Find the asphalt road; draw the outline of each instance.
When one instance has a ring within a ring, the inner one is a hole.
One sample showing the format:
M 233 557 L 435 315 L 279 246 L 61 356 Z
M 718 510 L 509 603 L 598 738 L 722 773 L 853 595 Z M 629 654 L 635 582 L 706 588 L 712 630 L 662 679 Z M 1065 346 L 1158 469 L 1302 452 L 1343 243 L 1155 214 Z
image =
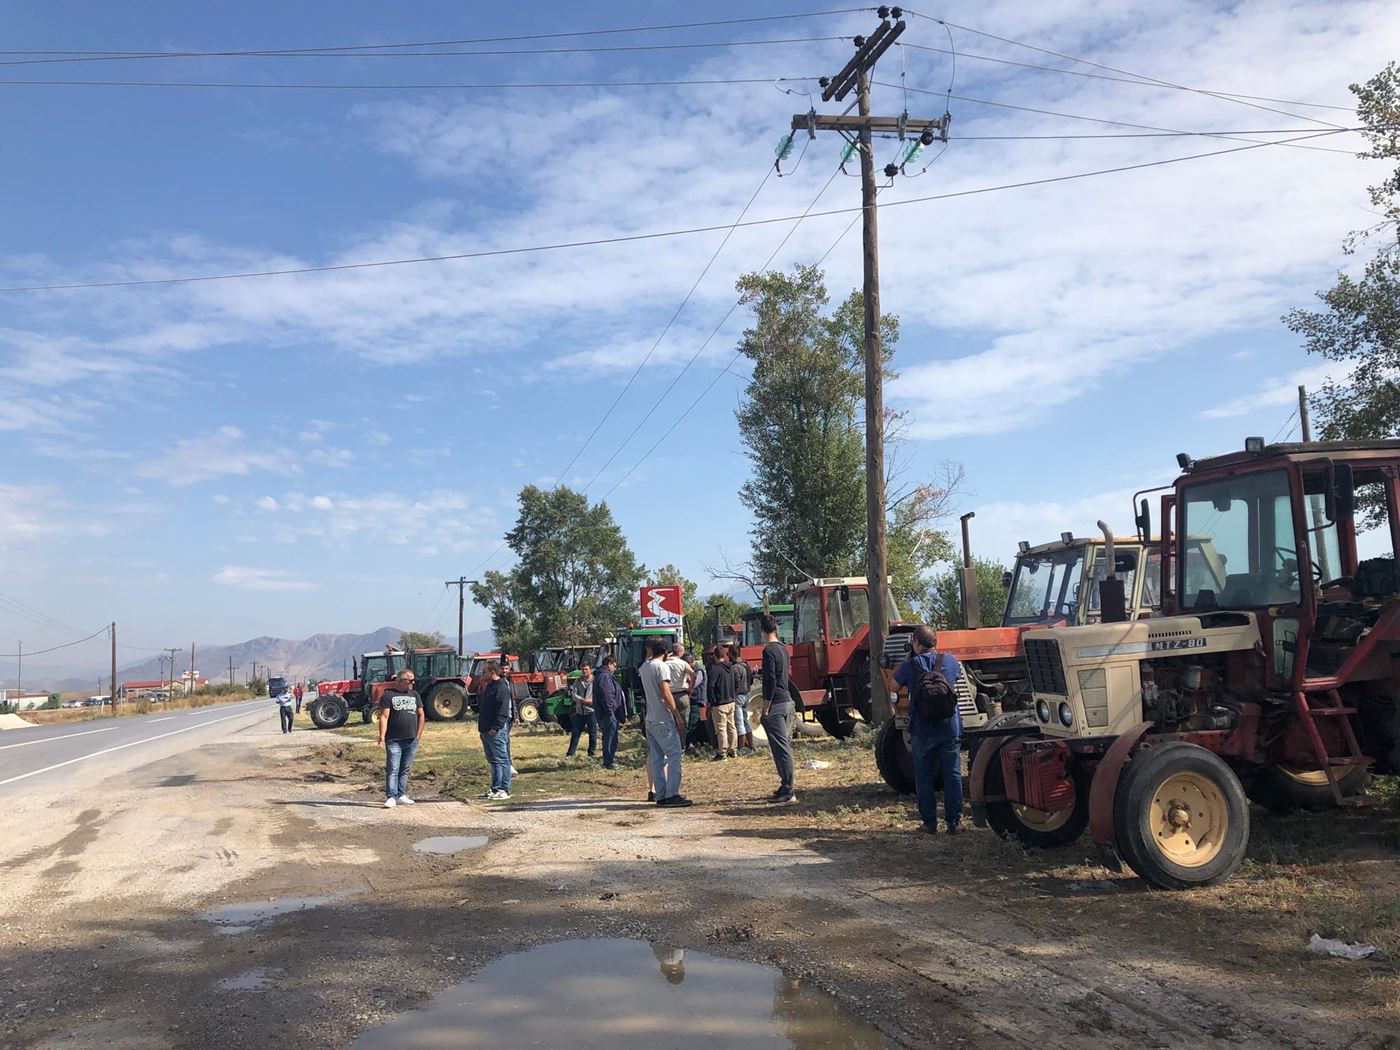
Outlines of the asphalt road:
M 276 715 L 271 698 L 265 698 L 192 709 L 15 730 L 0 733 L 0 786 L 22 783 L 26 791 L 42 790 L 47 780 L 59 781 L 78 766 L 100 765 L 106 756 L 130 757 L 146 746 L 170 739 L 187 741 L 187 747 L 201 743 L 205 727 L 232 723 L 232 719 L 275 721 Z

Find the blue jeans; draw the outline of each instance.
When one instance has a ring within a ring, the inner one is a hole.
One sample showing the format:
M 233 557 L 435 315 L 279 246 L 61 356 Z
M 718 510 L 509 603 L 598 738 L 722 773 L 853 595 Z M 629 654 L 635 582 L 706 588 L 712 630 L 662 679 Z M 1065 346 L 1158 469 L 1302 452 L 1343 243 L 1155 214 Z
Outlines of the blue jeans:
M 598 722 L 601 735 L 602 763 L 604 768 L 610 768 L 614 767 L 619 733 L 619 715 L 615 715 L 611 712 L 604 710 L 600 710 L 597 715 Z
M 645 724 L 648 760 L 652 776 L 653 788 L 657 801 L 679 795 L 681 783 L 681 759 L 682 747 L 680 734 L 674 720 L 670 718 L 668 712 L 666 719 L 659 721 L 647 720 Z
M 484 731 L 480 734 L 485 755 L 491 769 L 491 790 L 509 792 L 511 781 L 511 761 L 509 749 L 510 726 L 508 725 L 498 730 L 494 738 Z
M 582 733 L 586 730 L 588 735 L 588 756 L 595 756 L 597 742 L 598 722 L 596 713 L 591 710 L 586 713 L 576 711 L 573 715 L 570 742 L 565 756 L 571 756 L 575 754 Z
M 386 798 L 398 798 L 407 794 L 408 775 L 419 743 L 417 738 L 405 740 L 386 740 L 385 746 L 386 754 Z
M 747 706 L 748 697 L 746 693 L 736 697 L 735 717 L 736 731 L 740 736 L 744 736 L 752 732 L 749 720 Z
M 923 822 L 930 827 L 936 827 L 937 811 L 936 792 L 941 784 L 944 796 L 944 816 L 949 826 L 957 825 L 961 817 L 963 794 L 959 737 L 940 734 L 920 727 L 911 727 L 910 740 L 918 809 Z

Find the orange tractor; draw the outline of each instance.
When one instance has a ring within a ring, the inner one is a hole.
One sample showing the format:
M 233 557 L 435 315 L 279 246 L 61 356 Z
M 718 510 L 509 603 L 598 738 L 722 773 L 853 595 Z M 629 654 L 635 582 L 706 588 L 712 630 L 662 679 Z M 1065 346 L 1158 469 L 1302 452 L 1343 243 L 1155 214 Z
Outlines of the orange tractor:
M 968 784 L 974 819 L 1034 847 L 1073 842 L 1087 827 L 1110 869 L 1126 865 L 1155 887 L 1182 888 L 1212 884 L 1229 876 L 1243 859 L 1249 835 L 1249 799 L 1271 808 L 1365 805 L 1369 773 L 1400 771 L 1400 440 L 1270 445 L 1250 437 L 1244 450 L 1199 461 L 1179 454 L 1182 473 L 1162 502 L 1161 615 L 1146 619 L 1106 618 L 1099 624 L 1026 632 L 1024 645 L 1032 705 L 1031 723 L 985 735 L 975 752 Z M 1150 536 L 1150 511 L 1144 499 L 1137 514 L 1140 538 Z M 1357 536 L 1358 499 L 1375 527 Z

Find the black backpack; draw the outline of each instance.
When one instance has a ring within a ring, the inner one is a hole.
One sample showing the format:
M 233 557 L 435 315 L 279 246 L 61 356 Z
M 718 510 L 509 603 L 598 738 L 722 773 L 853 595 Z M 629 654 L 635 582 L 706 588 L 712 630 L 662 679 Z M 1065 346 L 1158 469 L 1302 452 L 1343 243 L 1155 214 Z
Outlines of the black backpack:
M 932 670 L 924 670 L 914 657 L 910 658 L 915 673 L 912 703 L 919 713 L 921 720 L 939 722 L 951 719 L 957 710 L 957 695 L 953 684 L 943 672 L 944 656 L 938 653 Z

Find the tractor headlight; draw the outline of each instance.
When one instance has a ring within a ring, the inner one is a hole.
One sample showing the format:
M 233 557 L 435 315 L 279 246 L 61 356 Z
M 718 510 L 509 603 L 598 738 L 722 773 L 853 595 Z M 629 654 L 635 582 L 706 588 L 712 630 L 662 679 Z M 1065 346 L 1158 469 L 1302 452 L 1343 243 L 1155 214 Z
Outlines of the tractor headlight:
M 1049 723 L 1051 719 L 1051 712 L 1050 707 L 1047 701 L 1042 699 L 1037 701 L 1036 706 L 1036 712 L 1037 716 L 1042 723 Z
M 1066 728 L 1071 728 L 1074 723 L 1074 715 L 1071 706 L 1066 702 L 1061 702 L 1058 708 L 1058 715 L 1060 723 Z

